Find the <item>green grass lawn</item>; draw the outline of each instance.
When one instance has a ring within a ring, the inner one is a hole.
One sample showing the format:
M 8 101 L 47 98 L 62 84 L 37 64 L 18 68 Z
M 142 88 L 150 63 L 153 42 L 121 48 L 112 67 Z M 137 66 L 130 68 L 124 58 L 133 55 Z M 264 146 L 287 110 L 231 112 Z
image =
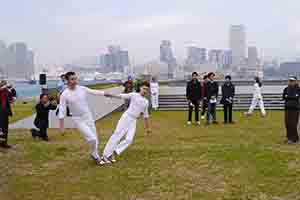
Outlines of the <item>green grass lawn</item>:
M 35 100 L 26 100 L 26 101 L 19 100 L 12 105 L 13 116 L 14 117 L 10 118 L 10 123 L 12 123 L 25 118 L 29 116 L 30 116 L 35 113 L 35 104 L 36 104 Z
M 118 162 L 112 166 L 98 167 L 89 159 L 88 148 L 80 134 L 75 130 L 69 130 L 65 136 L 60 136 L 56 130 L 50 130 L 50 136 L 51 142 L 47 143 L 33 140 L 26 131 L 11 131 L 10 142 L 15 145 L 14 150 L 0 151 L 0 199 L 7 200 L 100 200 L 172 200 L 176 199 L 215 200 L 300 200 L 300 145 L 291 146 L 284 144 L 285 132 L 283 124 L 283 112 L 277 112 L 270 112 L 267 118 L 262 119 L 258 115 L 251 118 L 244 118 L 240 112 L 235 113 L 236 125 L 221 125 L 207 127 L 203 125 L 189 127 L 185 125 L 186 113 L 180 112 L 157 112 L 152 114 L 152 121 L 153 133 L 149 136 L 145 136 L 143 123 L 139 123 L 135 140 L 126 152 L 120 157 Z M 97 123 L 97 127 L 101 141 L 101 151 L 112 132 L 121 113 L 115 113 Z

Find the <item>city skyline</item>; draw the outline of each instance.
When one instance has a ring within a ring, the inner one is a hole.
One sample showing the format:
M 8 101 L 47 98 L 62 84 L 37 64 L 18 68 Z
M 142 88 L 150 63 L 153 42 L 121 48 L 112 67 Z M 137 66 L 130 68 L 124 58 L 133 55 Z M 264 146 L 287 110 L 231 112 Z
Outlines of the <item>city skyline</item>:
M 228 26 L 235 24 L 243 24 L 247 29 L 248 46 L 257 46 L 261 56 L 268 57 L 293 58 L 300 56 L 300 16 L 299 11 L 300 5 L 297 1 L 277 2 L 270 0 L 241 2 L 236 0 L 212 2 L 191 0 L 188 4 L 179 0 L 167 1 L 138 2 L 129 0 L 120 2 L 114 1 L 108 2 L 91 0 L 89 4 L 82 2 L 76 2 L 68 0 L 45 2 L 30 0 L 23 2 L 13 0 L 8 2 L 4 2 L 0 9 L 1 34 L 0 39 L 8 43 L 15 41 L 22 41 L 27 43 L 36 53 L 37 64 L 50 63 L 67 63 L 79 57 L 102 54 L 110 44 L 118 44 L 128 50 L 134 63 L 146 62 L 155 59 L 159 59 L 158 46 L 163 39 L 171 40 L 174 51 L 174 56 L 181 62 L 186 56 L 186 46 L 197 46 L 209 49 L 228 49 Z

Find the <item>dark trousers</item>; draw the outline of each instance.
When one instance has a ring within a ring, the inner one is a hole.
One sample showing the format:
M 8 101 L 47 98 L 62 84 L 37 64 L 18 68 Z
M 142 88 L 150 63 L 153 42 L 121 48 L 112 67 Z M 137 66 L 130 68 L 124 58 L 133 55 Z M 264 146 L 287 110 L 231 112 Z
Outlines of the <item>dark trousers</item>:
M 287 132 L 287 136 L 288 140 L 293 142 L 297 142 L 299 141 L 299 137 L 297 127 L 299 119 L 299 111 L 295 111 L 287 110 L 285 112 L 285 123 Z
M 224 122 L 226 123 L 230 122 L 228 123 L 232 123 L 232 109 L 233 105 L 231 104 L 225 104 L 223 105 L 224 111 Z
M 199 101 L 192 101 L 190 102 L 194 105 L 193 106 L 189 105 L 188 120 L 188 121 L 192 121 L 192 116 L 194 108 L 195 108 L 195 121 L 198 122 L 199 120 Z
M 32 131 L 32 136 L 34 137 L 38 137 L 42 139 L 48 139 L 47 128 L 40 128 L 39 130 L 35 129 L 30 130 Z
M 216 103 L 208 103 L 208 109 L 206 117 L 207 123 L 211 122 L 210 121 L 210 117 L 212 117 L 212 119 L 215 123 L 216 121 Z
M 6 118 L 6 116 L 2 116 L 0 120 L 0 126 L 1 124 L 0 131 L 1 131 L 0 136 L 0 145 L 7 145 L 8 137 L 8 131 L 9 119 L 8 115 Z
M 206 112 L 208 105 L 207 99 L 203 99 L 202 103 L 202 107 L 201 116 L 204 116 Z

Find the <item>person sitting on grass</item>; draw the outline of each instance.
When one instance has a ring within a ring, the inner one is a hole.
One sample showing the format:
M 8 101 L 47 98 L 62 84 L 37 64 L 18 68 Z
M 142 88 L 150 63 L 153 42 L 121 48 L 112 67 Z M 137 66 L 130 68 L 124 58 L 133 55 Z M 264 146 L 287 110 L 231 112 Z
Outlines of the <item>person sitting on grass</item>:
M 34 124 L 37 129 L 31 129 L 32 137 L 35 138 L 39 138 L 45 141 L 48 141 L 48 137 L 47 130 L 49 127 L 49 111 L 52 110 L 56 110 L 57 106 L 55 103 L 50 102 L 49 96 L 46 94 L 41 94 L 39 103 L 36 106 L 36 117 L 34 121 Z

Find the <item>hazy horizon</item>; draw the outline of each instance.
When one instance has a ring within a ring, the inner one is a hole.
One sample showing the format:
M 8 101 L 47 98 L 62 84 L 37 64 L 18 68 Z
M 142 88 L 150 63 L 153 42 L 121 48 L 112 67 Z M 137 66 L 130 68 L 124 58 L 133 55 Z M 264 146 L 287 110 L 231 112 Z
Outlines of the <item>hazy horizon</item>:
M 2 2 L 0 10 L 0 21 L 1 27 L 0 40 L 4 40 L 7 44 L 13 42 L 22 41 L 27 43 L 28 47 L 34 51 L 36 56 L 36 63 L 60 64 L 70 62 L 80 57 L 100 55 L 106 51 L 108 45 L 117 44 L 129 51 L 132 62 L 137 63 L 145 62 L 159 58 L 159 47 L 161 40 L 167 39 L 171 40 L 175 56 L 181 61 L 186 55 L 186 46 L 193 45 L 210 49 L 215 48 L 228 49 L 229 26 L 233 24 L 245 24 L 247 31 L 248 46 L 256 46 L 259 50 L 259 55 L 265 57 L 274 57 L 287 58 L 300 57 L 300 2 L 295 0 L 279 1 L 269 0 L 261 1 L 255 0 L 249 1 L 229 0 L 211 1 L 205 0 L 201 1 L 193 0 L 188 1 L 172 0 L 159 1 L 155 0 L 150 2 L 129 0 L 117 1 L 101 1 L 91 0 L 87 2 L 66 0 L 55 0 L 49 1 L 29 0 L 21 2 L 16 0 Z

